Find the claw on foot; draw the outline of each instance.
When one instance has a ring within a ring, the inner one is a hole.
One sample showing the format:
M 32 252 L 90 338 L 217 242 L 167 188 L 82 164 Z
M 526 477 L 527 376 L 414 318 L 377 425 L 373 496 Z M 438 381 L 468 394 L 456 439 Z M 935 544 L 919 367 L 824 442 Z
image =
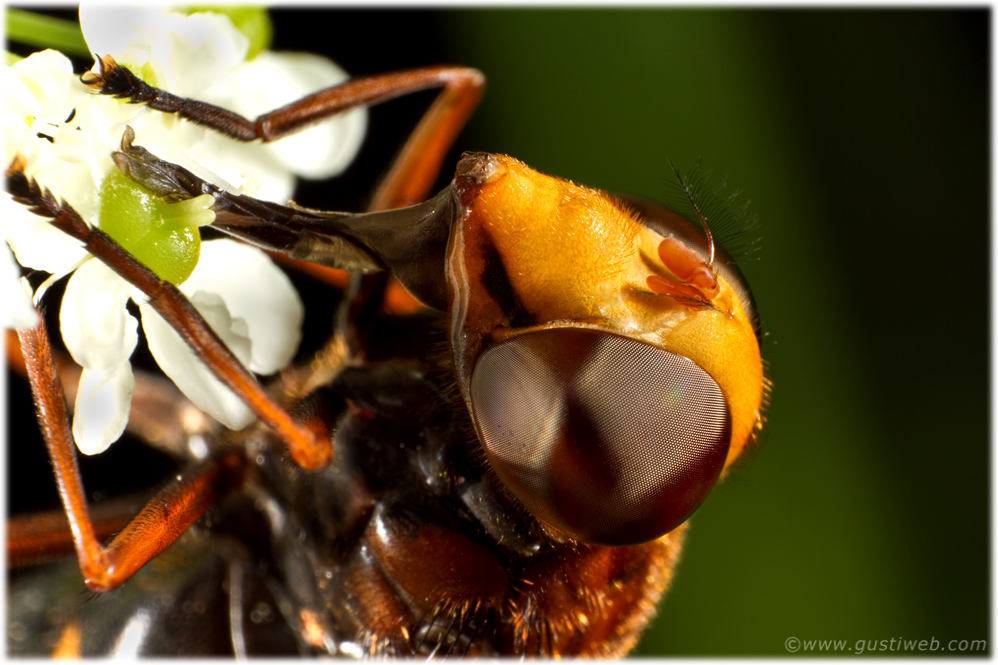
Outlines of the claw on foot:
M 80 77 L 81 82 L 100 94 L 109 95 L 119 98 L 130 98 L 136 96 L 141 90 L 141 82 L 125 67 L 117 64 L 113 57 L 109 55 L 97 57 L 98 72 L 92 70 L 83 73 Z M 137 100 L 130 100 L 131 103 L 137 103 Z

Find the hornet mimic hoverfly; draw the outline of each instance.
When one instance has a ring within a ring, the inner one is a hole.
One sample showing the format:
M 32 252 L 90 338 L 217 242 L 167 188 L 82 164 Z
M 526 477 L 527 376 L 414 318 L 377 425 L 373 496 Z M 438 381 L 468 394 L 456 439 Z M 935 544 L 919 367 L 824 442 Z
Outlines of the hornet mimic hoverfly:
M 365 213 L 328 212 L 266 202 L 230 191 L 148 151 L 129 127 L 113 157 L 120 177 L 165 202 L 209 196 L 216 230 L 296 261 L 350 271 L 350 283 L 339 299 L 334 337 L 311 359 L 261 386 L 181 292 L 32 178 L 17 158 L 8 170 L 8 192 L 135 286 L 220 380 L 254 410 L 259 423 L 237 432 L 189 415 L 195 409 L 170 385 L 139 375 L 129 428 L 169 451 L 184 470 L 135 513 L 112 501 L 87 509 L 60 379 L 73 372 L 49 344 L 44 324 L 20 333 L 20 344 L 68 521 L 46 516 L 13 520 L 8 527 L 8 558 L 16 564 L 75 549 L 87 587 L 102 593 L 53 618 L 35 585 L 33 607 L 11 606 L 21 631 L 47 636 L 52 647 L 73 654 L 113 654 L 131 639 L 133 653 L 213 655 L 281 654 L 623 656 L 634 646 L 670 581 L 682 544 L 684 523 L 760 430 L 768 386 L 759 349 L 759 327 L 750 292 L 734 261 L 714 242 L 694 191 L 681 179 L 693 213 L 689 219 L 649 200 L 606 193 L 550 177 L 504 154 L 465 153 L 448 187 L 426 199 L 449 147 L 481 96 L 485 78 L 473 68 L 440 66 L 354 79 L 253 119 L 153 87 L 108 56 L 81 79 L 95 91 L 181 118 L 242 141 L 274 141 L 339 113 L 428 88 L 443 89 L 403 148 Z M 402 314 L 386 312 L 383 302 L 397 281 L 425 307 Z

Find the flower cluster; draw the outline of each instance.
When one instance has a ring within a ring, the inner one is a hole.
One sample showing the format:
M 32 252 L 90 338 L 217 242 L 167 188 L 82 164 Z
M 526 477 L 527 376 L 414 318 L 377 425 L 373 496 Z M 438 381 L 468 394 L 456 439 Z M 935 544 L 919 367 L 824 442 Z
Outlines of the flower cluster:
M 262 251 L 228 240 L 201 241 L 197 228 L 214 220 L 210 196 L 173 204 L 155 200 L 115 170 L 111 157 L 128 125 L 136 131 L 136 142 L 165 159 L 176 162 L 226 188 L 284 204 L 291 195 L 296 176 L 324 178 L 342 171 L 358 150 L 367 121 L 363 111 L 349 113 L 274 144 L 241 143 L 163 113 L 93 93 L 78 80 L 66 55 L 47 49 L 3 68 L 5 154 L 7 165 L 20 154 L 28 176 L 74 207 L 87 223 L 102 228 L 165 279 L 175 282 L 239 359 L 252 371 L 268 375 L 287 365 L 299 343 L 303 307 L 289 280 Z M 134 386 L 130 357 L 138 341 L 138 320 L 125 308 L 130 299 L 136 304 L 149 348 L 160 367 L 194 403 L 229 428 L 239 429 L 253 421 L 253 413 L 210 372 L 137 290 L 86 252 L 79 244 L 7 197 L 1 197 L 0 226 L 7 244 L 0 251 L 0 286 L 5 327 L 34 326 L 36 314 L 30 299 L 39 300 L 51 282 L 70 275 L 61 304 L 60 325 L 64 344 L 83 370 L 74 411 L 73 433 L 82 452 L 100 453 L 124 431 Z M 225 15 L 211 12 L 175 13 L 162 8 L 82 7 L 79 18 L 88 47 L 95 54 L 111 56 L 151 84 L 181 96 L 200 99 L 253 117 L 347 78 L 330 60 L 313 55 L 272 53 L 255 44 Z M 49 273 L 51 277 L 32 295 L 19 266 Z

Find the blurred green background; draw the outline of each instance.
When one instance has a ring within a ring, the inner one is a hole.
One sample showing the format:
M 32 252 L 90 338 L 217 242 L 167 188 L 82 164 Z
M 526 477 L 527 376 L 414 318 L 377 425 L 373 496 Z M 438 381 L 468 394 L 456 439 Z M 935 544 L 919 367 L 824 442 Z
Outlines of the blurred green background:
M 325 52 L 355 75 L 441 62 L 477 66 L 489 77 L 485 98 L 456 149 L 510 153 L 539 170 L 592 186 L 662 198 L 670 192 L 670 159 L 685 171 L 699 159 L 751 199 L 761 248 L 741 263 L 760 308 L 774 393 L 762 442 L 695 515 L 674 583 L 638 655 L 782 655 L 786 638 L 856 640 L 987 640 L 990 628 L 989 411 L 989 10 L 745 10 L 635 9 L 506 9 L 447 11 L 274 11 L 275 48 Z M 342 180 L 304 187 L 297 198 L 305 205 L 357 209 L 431 95 L 376 107 L 362 159 Z
M 989 11 L 792 11 L 660 10 L 491 10 L 399 15 L 332 15 L 327 34 L 361 33 L 327 51 L 355 74 L 444 61 L 475 66 L 488 75 L 487 95 L 462 139 L 461 148 L 511 154 L 542 171 L 596 187 L 662 198 L 669 193 L 670 159 L 684 170 L 700 160 L 751 199 L 762 247 L 741 264 L 757 299 L 765 331 L 764 351 L 775 386 L 762 443 L 694 515 L 683 560 L 656 622 L 637 650 L 640 655 L 782 655 L 787 638 L 879 641 L 892 639 L 987 640 L 990 631 L 989 480 L 989 17 Z M 374 115 L 371 134 L 388 131 Z M 288 47 L 310 34 L 297 30 Z

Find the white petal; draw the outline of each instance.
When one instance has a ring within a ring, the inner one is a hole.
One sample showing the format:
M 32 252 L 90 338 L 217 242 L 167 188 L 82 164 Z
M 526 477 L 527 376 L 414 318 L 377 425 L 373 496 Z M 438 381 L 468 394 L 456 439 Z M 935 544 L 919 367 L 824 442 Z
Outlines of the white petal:
M 85 368 L 93 370 L 109 370 L 128 360 L 137 342 L 137 320 L 124 309 L 132 289 L 128 283 L 102 263 L 95 259 L 84 263 L 70 278 L 63 298 L 60 316 L 60 323 L 64 342 L 74 359 Z
M 38 321 L 37 313 L 32 303 L 31 289 L 26 280 L 21 279 L 19 270 L 8 247 L 4 243 L 0 251 L 0 292 L 2 292 L 2 310 L 0 316 L 3 327 L 11 329 L 23 329 L 30 328 L 36 325 Z
M 20 121 L 28 123 L 32 117 L 37 115 L 38 105 L 36 98 L 32 90 L 15 72 L 11 66 L 0 67 L 0 83 L 3 87 L 4 93 L 3 102 L 4 126 Z
M 100 200 L 98 188 L 99 182 L 95 181 L 92 167 L 87 157 L 76 154 L 71 162 L 63 159 L 73 148 L 67 149 L 63 141 L 60 146 L 53 143 L 40 146 L 38 161 L 27 171 L 31 176 L 60 199 L 70 204 L 83 220 L 92 224 L 97 223 L 100 206 Z M 99 144 L 86 140 L 76 142 L 77 154 L 81 145 L 89 145 L 91 150 Z M 65 132 L 61 131 L 54 133 L 61 137 Z M 108 166 L 112 163 L 108 157 Z
M 251 118 L 275 109 L 311 93 L 341 83 L 350 77 L 329 59 L 317 55 L 300 53 L 275 53 L 267 51 L 238 68 L 232 75 L 206 92 L 206 100 L 226 107 Z M 298 175 L 316 179 L 330 177 L 339 173 L 352 161 L 362 143 L 367 121 L 366 109 L 358 109 L 322 122 L 299 133 L 261 147 L 285 168 Z
M 7 222 L 5 232 L 6 238 L 18 261 L 21 265 L 51 273 L 58 273 L 83 259 L 87 254 L 81 243 L 51 225 L 51 219 L 38 216 L 29 212 L 25 206 L 15 202 L 6 195 L 0 198 L 0 215 Z
M 249 48 L 249 39 L 236 29 L 228 17 L 210 12 L 185 15 L 172 13 L 167 15 L 163 28 L 166 39 L 156 43 L 153 49 L 153 55 L 168 66 L 168 89 L 181 96 L 196 97 L 203 95 L 204 91 L 217 81 L 227 76 L 244 61 Z
M 24 160 L 26 168 L 37 161 L 39 157 L 39 139 L 37 132 L 31 131 L 29 127 L 30 123 L 24 117 L 14 117 L 5 115 L 3 119 L 4 125 L 4 163 L 11 164 L 18 153 Z
M 89 455 L 101 453 L 113 442 L 120 437 L 127 423 L 131 401 L 135 386 L 135 382 L 130 363 L 126 361 L 105 371 L 95 371 L 84 368 L 81 377 L 74 411 L 73 434 L 80 451 Z
M 4 67 L 4 112 L 14 115 L 33 116 L 44 122 L 61 123 L 65 121 L 76 102 L 82 98 L 83 90 L 76 85 L 71 63 L 65 55 L 53 50 L 46 50 L 33 54 L 9 67 Z
M 220 294 L 233 318 L 245 321 L 252 344 L 249 369 L 262 374 L 271 374 L 287 366 L 292 359 L 301 340 L 301 327 L 304 316 L 304 306 L 289 279 L 263 251 L 235 241 L 223 239 L 203 243 L 200 262 L 191 276 L 180 288 L 189 295 L 200 291 Z
M 26 172 L 58 198 L 67 202 L 89 223 L 97 222 L 100 201 L 94 177 L 92 159 L 87 159 L 85 145 L 95 145 L 87 140 L 79 140 L 60 128 L 52 133 L 63 139 L 58 147 L 47 140 L 17 132 L 8 132 L 6 138 L 18 142 L 10 149 L 28 157 Z M 3 220 L 5 236 L 21 265 L 53 273 L 60 272 L 87 256 L 81 243 L 51 225 L 51 219 L 34 215 L 24 206 L 15 202 L 7 195 L 0 198 L 0 216 Z M 74 157 L 72 162 L 61 159 L 60 154 Z
M 90 138 L 81 132 L 66 126 L 60 126 L 52 133 L 53 141 L 53 151 L 56 158 L 72 164 L 87 164 L 94 152 L 94 144 Z
M 140 303 L 139 308 L 150 351 L 164 372 L 193 403 L 228 428 L 239 430 L 254 421 L 255 415 L 236 395 L 217 379 L 166 321 L 147 303 Z M 220 298 L 215 302 L 197 301 L 191 300 L 237 357 L 248 355 L 248 340 L 239 338 L 231 329 L 231 322 L 223 306 L 219 310 Z
M 134 41 L 147 41 L 154 37 L 155 30 L 144 26 L 153 26 L 164 19 L 166 12 L 163 6 L 99 5 L 95 3 L 83 2 L 80 6 L 79 15 L 80 25 L 90 51 L 98 56 L 109 55 L 119 58 L 128 52 Z
M 140 7 L 124 5 L 100 6 L 84 3 L 80 10 L 80 22 L 90 50 L 100 55 L 110 54 L 122 63 L 132 66 L 152 65 L 157 77 L 156 85 L 178 95 L 196 97 L 214 82 L 228 74 L 243 61 L 248 50 L 248 38 L 237 30 L 228 17 L 209 12 L 186 15 L 167 12 L 163 6 Z
M 263 145 L 256 143 L 241 143 L 217 134 L 206 134 L 203 141 L 188 148 L 187 157 L 206 167 L 209 171 L 220 175 L 224 180 L 242 187 L 249 181 L 260 185 L 251 195 L 258 199 L 285 204 L 292 198 L 296 182 L 294 175 L 269 149 L 271 144 Z M 190 169 L 201 175 L 195 168 Z M 177 162 L 187 166 L 185 162 Z

